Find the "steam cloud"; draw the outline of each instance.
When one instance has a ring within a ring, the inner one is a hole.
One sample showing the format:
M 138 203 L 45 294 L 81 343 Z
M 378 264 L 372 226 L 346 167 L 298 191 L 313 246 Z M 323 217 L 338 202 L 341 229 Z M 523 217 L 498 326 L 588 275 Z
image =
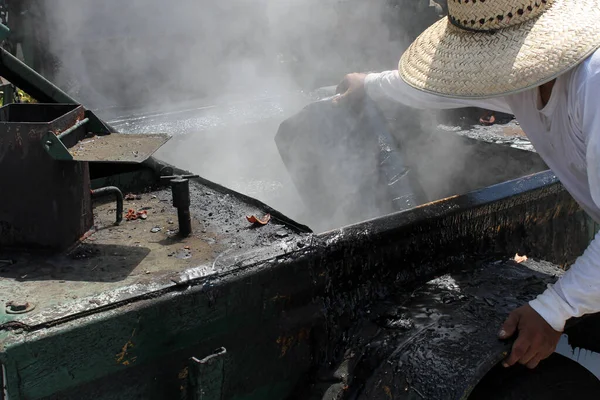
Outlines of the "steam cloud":
M 156 156 L 212 180 L 260 199 L 317 230 L 336 228 L 325 221 L 311 221 L 310 210 L 305 209 L 281 161 L 273 140 L 280 122 L 314 99 L 308 93 L 321 86 L 336 85 L 345 73 L 357 71 L 377 71 L 396 68 L 399 57 L 411 40 L 438 17 L 429 0 L 252 0 L 179 0 L 173 3 L 146 0 L 98 1 L 50 0 L 42 3 L 51 50 L 61 62 L 56 81 L 88 107 L 97 109 L 104 118 L 111 119 L 116 128 L 126 132 L 167 132 L 177 135 Z M 412 116 L 414 129 L 422 130 L 421 121 Z M 139 117 L 119 119 L 118 115 L 134 115 Z M 356 222 L 357 216 L 348 216 L 347 222 Z M 125 112 L 121 108 L 135 106 Z

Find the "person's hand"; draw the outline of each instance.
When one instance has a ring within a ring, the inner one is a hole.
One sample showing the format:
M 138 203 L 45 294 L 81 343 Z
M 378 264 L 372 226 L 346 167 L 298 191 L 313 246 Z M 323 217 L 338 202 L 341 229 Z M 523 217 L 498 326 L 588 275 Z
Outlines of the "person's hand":
M 334 98 L 333 102 L 337 104 L 348 103 L 354 105 L 361 102 L 364 98 L 366 94 L 365 89 L 365 79 L 368 74 L 360 73 L 352 73 L 345 76 L 342 81 L 337 87 L 336 92 L 337 96 Z
M 531 369 L 535 368 L 544 359 L 550 356 L 554 351 L 560 339 L 562 333 L 554 330 L 531 306 L 525 305 L 511 312 L 509 316 L 504 323 L 499 334 L 500 339 L 507 339 L 518 331 L 518 336 L 512 347 L 511 353 L 503 362 L 503 367 L 508 367 L 513 365 L 517 362 Z

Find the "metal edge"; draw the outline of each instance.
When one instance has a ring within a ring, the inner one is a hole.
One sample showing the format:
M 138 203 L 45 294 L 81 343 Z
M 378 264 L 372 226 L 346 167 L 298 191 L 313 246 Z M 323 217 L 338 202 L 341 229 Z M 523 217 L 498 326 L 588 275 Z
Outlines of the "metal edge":
M 298 233 L 314 233 L 308 226 L 298 223 L 285 215 L 259 200 L 236 191 L 204 178 L 200 177 L 191 179 L 214 190 L 224 194 L 233 196 L 243 202 L 260 209 L 264 212 L 270 214 L 272 218 L 282 223 L 291 228 Z M 143 162 L 152 168 L 160 175 L 160 171 L 165 168 L 172 168 L 172 174 L 183 175 L 192 175 L 192 172 L 184 170 L 151 156 Z
M 328 242 L 334 240 L 338 242 L 343 241 L 345 237 L 352 241 L 352 236 L 369 234 L 374 235 L 380 234 L 392 229 L 399 228 L 403 226 L 412 225 L 435 218 L 439 218 L 496 202 L 513 196 L 517 201 L 520 195 L 542 189 L 561 191 L 565 190 L 552 171 L 548 170 L 497 184 L 464 194 L 438 200 L 418 206 L 414 208 L 389 214 L 325 232 L 316 235 L 320 240 Z
M 160 145 L 155 147 L 144 155 L 144 157 L 137 159 L 116 160 L 112 159 L 101 160 L 97 159 L 87 159 L 84 157 L 77 156 L 72 157 L 74 161 L 96 163 L 100 164 L 103 163 L 128 164 L 138 165 L 145 162 L 172 138 L 172 136 L 166 133 L 140 134 L 133 133 L 127 134 L 112 132 L 114 133 L 100 134 L 97 136 L 107 137 L 114 136 L 129 137 L 133 140 L 144 140 L 149 141 L 150 138 L 157 139 L 161 139 Z M 75 144 L 72 148 L 76 146 Z

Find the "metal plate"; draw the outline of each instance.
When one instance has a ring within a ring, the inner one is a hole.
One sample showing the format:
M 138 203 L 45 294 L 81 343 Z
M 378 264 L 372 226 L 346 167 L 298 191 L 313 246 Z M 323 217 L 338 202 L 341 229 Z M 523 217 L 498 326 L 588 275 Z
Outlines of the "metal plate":
M 112 133 L 109 135 L 99 135 L 81 140 L 76 145 L 69 149 L 74 161 L 103 162 L 140 163 L 149 157 L 172 137 L 167 134 L 124 134 Z

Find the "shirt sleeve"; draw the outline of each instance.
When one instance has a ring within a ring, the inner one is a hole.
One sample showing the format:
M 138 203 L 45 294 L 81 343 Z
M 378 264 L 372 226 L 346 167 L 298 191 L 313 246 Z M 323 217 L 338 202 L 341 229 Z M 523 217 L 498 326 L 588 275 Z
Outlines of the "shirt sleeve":
M 474 107 L 512 114 L 510 107 L 504 97 L 499 97 L 487 99 L 454 99 L 425 92 L 412 87 L 405 82 L 400 76 L 398 70 L 392 70 L 379 73 L 368 74 L 365 80 L 365 89 L 370 98 L 375 100 L 385 98 L 393 100 L 407 106 L 417 109 L 451 109 L 469 107 Z
M 553 285 L 549 285 L 548 289 L 529 304 L 557 331 L 562 331 L 568 319 L 592 313 L 600 312 L 600 233 L 598 233 L 583 254 L 575 262 L 567 272 Z M 600 104 L 599 100 L 600 92 L 600 67 L 597 74 L 587 72 L 577 94 L 581 119 L 581 128 L 587 143 L 586 154 L 588 181 L 592 198 L 595 204 L 600 207 Z

